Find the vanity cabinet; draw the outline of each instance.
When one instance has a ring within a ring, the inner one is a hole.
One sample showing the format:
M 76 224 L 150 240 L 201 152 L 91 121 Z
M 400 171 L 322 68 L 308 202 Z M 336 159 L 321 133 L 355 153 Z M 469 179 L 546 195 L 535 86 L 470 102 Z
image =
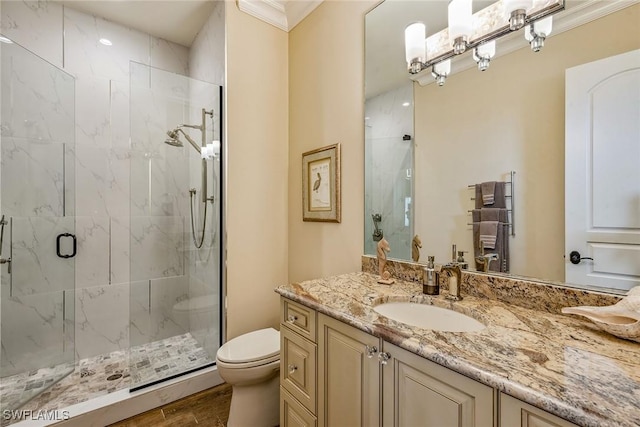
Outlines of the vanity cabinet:
M 404 427 L 423 426 L 492 427 L 578 427 L 573 424 L 435 363 L 340 321 L 283 297 L 281 303 L 280 426 L 285 427 L 383 426 Z
M 316 395 L 317 389 L 316 385 L 317 371 L 316 359 L 317 355 L 317 346 L 315 342 L 316 332 L 316 311 L 287 299 L 281 297 L 280 339 L 280 427 L 290 427 L 317 426 L 316 408 L 317 400 Z
M 449 426 L 472 427 L 493 427 L 497 424 L 495 419 L 496 395 L 494 389 L 423 358 L 392 344 L 384 342 L 383 350 L 388 359 L 383 369 L 383 426 Z
M 381 343 L 380 339 L 335 319 L 320 313 L 318 319 L 318 426 L 380 426 L 381 366 L 378 359 Z
M 503 393 L 500 393 L 500 416 L 501 426 L 507 427 L 578 427 L 578 426 L 558 417 Z

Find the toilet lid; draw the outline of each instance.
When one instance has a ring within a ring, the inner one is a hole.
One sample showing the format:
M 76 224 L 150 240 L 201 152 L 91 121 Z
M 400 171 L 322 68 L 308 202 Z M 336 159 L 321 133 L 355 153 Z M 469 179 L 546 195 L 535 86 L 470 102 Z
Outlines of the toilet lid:
M 221 361 L 229 363 L 245 363 L 272 358 L 279 355 L 280 351 L 280 332 L 272 328 L 268 328 L 251 332 L 237 337 L 225 343 L 217 352 L 217 358 Z

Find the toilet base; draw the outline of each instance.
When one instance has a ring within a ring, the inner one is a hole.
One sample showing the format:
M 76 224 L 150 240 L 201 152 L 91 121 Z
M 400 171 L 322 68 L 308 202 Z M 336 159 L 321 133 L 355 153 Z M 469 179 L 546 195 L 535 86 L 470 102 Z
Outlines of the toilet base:
M 255 384 L 248 386 L 241 386 L 233 385 L 230 412 L 227 427 L 273 427 L 279 425 L 279 375 L 275 375 L 270 379 L 259 384 Z

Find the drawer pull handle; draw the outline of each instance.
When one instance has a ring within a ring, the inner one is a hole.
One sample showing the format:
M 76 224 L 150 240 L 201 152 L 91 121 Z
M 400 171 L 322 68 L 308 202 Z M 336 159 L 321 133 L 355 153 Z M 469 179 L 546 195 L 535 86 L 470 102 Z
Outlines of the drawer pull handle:
M 287 322 L 292 324 L 295 323 L 296 320 L 298 320 L 298 317 L 294 315 L 289 315 L 287 319 Z
M 391 357 L 391 355 L 387 352 L 383 352 L 379 353 L 378 357 L 382 365 L 386 365 Z
M 297 366 L 293 364 L 289 364 L 288 367 L 289 374 L 293 374 L 298 368 Z
M 366 345 L 366 350 L 367 358 L 373 358 L 374 354 L 378 352 L 378 350 L 376 346 L 372 346 Z

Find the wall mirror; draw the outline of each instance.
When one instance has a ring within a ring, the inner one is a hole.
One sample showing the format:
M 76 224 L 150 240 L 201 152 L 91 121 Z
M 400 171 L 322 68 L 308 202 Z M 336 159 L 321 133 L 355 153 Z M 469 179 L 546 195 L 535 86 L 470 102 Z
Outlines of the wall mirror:
M 633 159 L 625 163 L 625 175 L 615 178 L 624 184 L 628 206 L 620 206 L 627 219 L 606 229 L 610 235 L 626 230 L 623 249 L 604 254 L 600 249 L 613 246 L 605 241 L 576 248 L 583 257 L 593 257 L 596 261 L 584 260 L 578 266 L 592 272 L 584 281 L 570 274 L 569 248 L 565 247 L 568 215 L 578 203 L 565 190 L 565 166 L 587 162 L 565 142 L 565 113 L 571 100 L 566 99 L 566 70 L 640 49 L 640 34 L 637 29 L 640 7 L 638 1 L 567 1 L 565 10 L 555 15 L 553 32 L 539 52 L 533 52 L 520 30 L 497 40 L 497 53 L 486 72 L 479 71 L 468 52 L 453 59 L 451 73 L 442 87 L 430 82 L 413 82 L 408 75 L 404 46 L 404 28 L 414 21 L 426 22 L 428 36 L 447 27 L 447 1 L 416 1 L 386 0 L 366 14 L 365 83 L 365 254 L 375 255 L 376 240 L 382 233 L 391 245 L 390 258 L 411 260 L 411 242 L 417 234 L 422 244 L 419 262 L 426 262 L 428 254 L 441 264 L 451 261 L 452 244 L 462 251 L 472 270 L 475 266 L 472 214 L 475 184 L 490 181 L 511 181 L 511 172 L 515 170 L 513 209 L 515 235 L 509 237 L 509 274 L 581 287 L 623 292 L 640 283 L 640 133 L 638 126 L 624 129 L 627 147 L 604 148 L 612 157 Z M 596 206 L 601 198 L 589 193 L 593 210 L 599 216 L 615 210 L 621 199 L 613 199 Z M 633 94 L 629 99 L 633 114 L 640 114 L 640 91 L 628 86 Z M 493 2 L 473 2 L 475 11 Z M 636 85 L 640 71 L 636 70 L 633 81 L 623 83 Z M 577 186 L 592 188 L 584 178 Z M 608 191 L 621 187 L 611 180 Z M 610 269 L 614 263 L 620 268 L 616 273 Z

